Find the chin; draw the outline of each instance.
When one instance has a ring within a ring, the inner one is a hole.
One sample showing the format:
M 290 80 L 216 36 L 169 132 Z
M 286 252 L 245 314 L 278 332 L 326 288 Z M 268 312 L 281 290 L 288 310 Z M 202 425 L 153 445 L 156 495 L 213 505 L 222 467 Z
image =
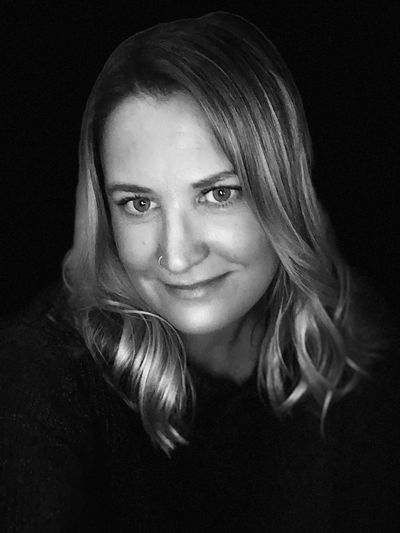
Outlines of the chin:
M 237 317 L 227 320 L 227 313 L 220 313 L 216 316 L 210 313 L 194 312 L 191 313 L 187 311 L 183 315 L 177 316 L 159 313 L 165 317 L 168 322 L 171 323 L 178 332 L 185 335 L 205 335 L 212 334 L 225 328 L 236 322 Z M 220 320 L 222 315 L 225 319 L 222 321 Z

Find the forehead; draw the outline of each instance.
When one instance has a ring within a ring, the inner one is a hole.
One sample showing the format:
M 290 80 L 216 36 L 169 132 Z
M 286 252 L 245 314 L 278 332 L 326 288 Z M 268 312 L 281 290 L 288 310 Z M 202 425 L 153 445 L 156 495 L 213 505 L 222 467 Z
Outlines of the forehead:
M 138 179 L 147 180 L 159 177 L 164 179 L 168 176 L 175 179 L 179 175 L 196 178 L 202 178 L 204 173 L 216 172 L 232 168 L 212 133 L 198 105 L 189 95 L 177 94 L 165 99 L 158 99 L 148 96 L 133 97 L 125 100 L 112 112 L 105 125 L 102 149 L 102 158 L 105 169 L 106 179 L 117 173 L 129 174 Z
M 124 99 L 111 113 L 105 124 L 105 136 L 110 134 L 114 136 L 130 134 L 137 135 L 137 141 L 146 140 L 150 135 L 153 140 L 164 139 L 169 134 L 180 136 L 194 132 L 198 134 L 210 133 L 201 111 L 193 98 L 183 93 L 178 93 L 166 98 L 158 98 L 147 95 L 134 96 Z

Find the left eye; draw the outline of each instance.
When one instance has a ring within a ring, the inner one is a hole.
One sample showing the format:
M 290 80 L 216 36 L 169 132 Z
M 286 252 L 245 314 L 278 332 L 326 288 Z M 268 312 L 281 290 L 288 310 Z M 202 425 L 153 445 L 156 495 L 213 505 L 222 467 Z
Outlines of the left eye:
M 221 186 L 206 192 L 205 196 L 208 202 L 215 203 L 214 200 L 218 203 L 223 203 L 231 199 L 235 192 L 237 197 L 240 189 L 239 187 L 233 187 Z

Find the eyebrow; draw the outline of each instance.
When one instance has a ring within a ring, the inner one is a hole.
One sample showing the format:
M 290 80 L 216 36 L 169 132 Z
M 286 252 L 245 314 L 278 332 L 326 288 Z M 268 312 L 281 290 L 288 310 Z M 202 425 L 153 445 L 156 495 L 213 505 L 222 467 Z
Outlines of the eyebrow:
M 237 177 L 234 171 L 230 170 L 231 171 L 224 171 L 210 175 L 192 184 L 192 189 L 196 190 L 204 188 L 211 186 L 220 181 L 228 177 Z M 115 192 L 120 191 L 124 191 L 138 193 L 146 193 L 148 194 L 153 192 L 151 188 L 144 187 L 129 183 L 114 183 L 106 187 L 108 195 L 110 195 Z

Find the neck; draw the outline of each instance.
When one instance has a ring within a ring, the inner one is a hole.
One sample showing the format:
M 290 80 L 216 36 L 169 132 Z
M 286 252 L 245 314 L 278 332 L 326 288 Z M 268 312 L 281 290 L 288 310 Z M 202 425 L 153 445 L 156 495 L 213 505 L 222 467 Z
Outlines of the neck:
M 252 333 L 256 325 L 254 318 L 249 316 L 244 320 L 222 330 L 208 334 L 200 335 L 184 335 L 182 336 L 188 359 L 198 366 L 202 368 L 212 375 L 227 377 L 238 383 L 244 382 L 251 376 L 257 361 L 259 347 L 261 340 L 261 330 L 256 328 L 252 337 Z

